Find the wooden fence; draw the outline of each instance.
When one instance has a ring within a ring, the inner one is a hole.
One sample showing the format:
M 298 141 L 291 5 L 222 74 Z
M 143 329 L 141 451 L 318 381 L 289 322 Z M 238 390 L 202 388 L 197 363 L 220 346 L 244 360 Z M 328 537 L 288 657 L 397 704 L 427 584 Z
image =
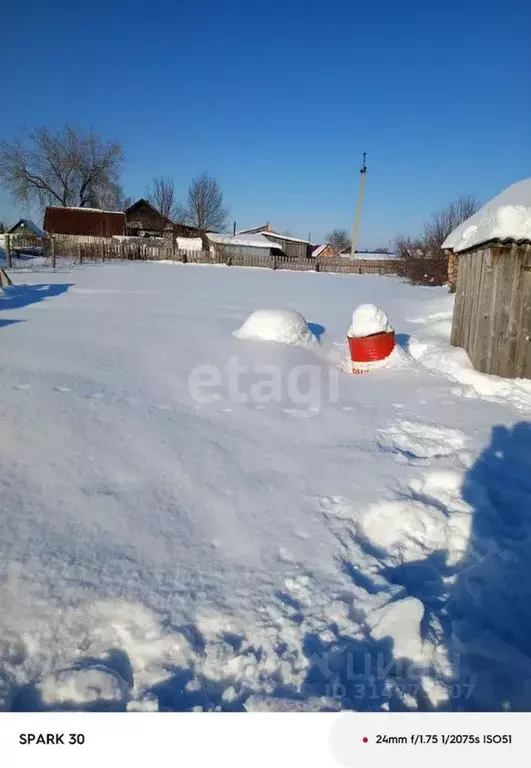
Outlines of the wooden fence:
M 402 263 L 399 259 L 379 260 L 351 260 L 342 258 L 332 259 L 328 257 L 310 259 L 265 254 L 261 255 L 238 253 L 206 251 L 185 251 L 172 248 L 169 240 L 133 239 L 95 238 L 55 235 L 40 240 L 23 236 L 6 236 L 6 261 L 8 267 L 25 266 L 29 258 L 40 255 L 48 266 L 55 267 L 61 264 L 79 264 L 95 262 L 136 260 L 134 261 L 170 261 L 194 264 L 221 264 L 229 266 L 257 267 L 271 269 L 359 274 L 403 275 Z

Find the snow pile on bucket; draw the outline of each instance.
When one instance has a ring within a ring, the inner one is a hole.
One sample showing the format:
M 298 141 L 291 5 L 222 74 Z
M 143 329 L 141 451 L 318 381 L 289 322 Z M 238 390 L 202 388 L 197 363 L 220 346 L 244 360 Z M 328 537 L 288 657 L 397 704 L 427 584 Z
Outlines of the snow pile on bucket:
M 386 314 L 383 310 L 372 304 L 362 304 L 355 309 L 352 316 L 352 322 L 347 334 L 350 337 L 364 337 L 383 332 L 389 332 L 393 330 L 390 324 Z
M 240 329 L 234 331 L 233 335 L 241 339 L 272 341 L 284 344 L 312 347 L 318 344 L 318 340 L 312 333 L 304 317 L 296 311 L 279 309 L 258 309 L 251 314 Z

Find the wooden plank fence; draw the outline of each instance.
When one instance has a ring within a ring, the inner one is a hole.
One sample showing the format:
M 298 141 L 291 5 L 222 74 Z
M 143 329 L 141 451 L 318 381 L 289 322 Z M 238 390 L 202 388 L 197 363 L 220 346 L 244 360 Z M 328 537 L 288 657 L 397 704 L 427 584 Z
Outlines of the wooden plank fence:
M 11 266 L 13 256 L 42 254 L 50 266 L 69 263 L 80 264 L 91 262 L 118 261 L 132 260 L 139 261 L 160 261 L 165 260 L 193 264 L 223 264 L 229 266 L 255 267 L 282 270 L 327 272 L 353 274 L 403 275 L 402 263 L 399 259 L 379 260 L 354 260 L 324 257 L 318 259 L 249 254 L 238 252 L 231 253 L 227 248 L 224 252 L 206 251 L 185 251 L 172 248 L 170 241 L 162 239 L 120 239 L 54 235 L 41 240 L 18 236 L 8 237 L 5 245 L 7 264 Z

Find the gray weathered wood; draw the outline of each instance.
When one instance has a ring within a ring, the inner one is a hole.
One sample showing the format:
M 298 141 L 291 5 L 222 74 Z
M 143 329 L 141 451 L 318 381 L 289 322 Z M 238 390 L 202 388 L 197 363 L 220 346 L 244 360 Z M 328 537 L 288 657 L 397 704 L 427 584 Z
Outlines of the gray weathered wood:
M 490 244 L 460 255 L 452 326 L 451 343 L 466 349 L 472 363 L 477 370 L 506 377 L 531 377 L 531 245 L 514 243 L 509 245 Z

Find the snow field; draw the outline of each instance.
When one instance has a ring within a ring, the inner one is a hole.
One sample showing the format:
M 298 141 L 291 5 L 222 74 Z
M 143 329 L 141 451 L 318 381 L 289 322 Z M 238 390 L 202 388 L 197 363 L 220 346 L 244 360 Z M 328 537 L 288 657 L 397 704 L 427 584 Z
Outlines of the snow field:
M 474 373 L 465 355 L 449 346 L 446 333 L 453 299 L 441 289 L 411 287 L 394 278 L 301 274 L 189 265 L 130 264 L 24 276 L 33 287 L 4 290 L 0 298 L 2 345 L 0 565 L 0 706 L 5 709 L 178 710 L 276 710 L 530 709 L 531 679 L 528 558 L 531 451 L 529 382 L 508 382 Z M 284 389 L 281 398 L 235 400 L 228 389 L 209 402 L 197 402 L 189 387 L 190 373 L 203 364 L 222 369 L 233 356 L 248 370 L 262 364 L 286 372 L 305 365 L 323 374 L 339 370 L 338 394 L 305 409 Z M 341 372 L 347 356 L 345 332 L 353 308 L 368 296 L 392 318 L 399 343 L 385 366 L 362 377 Z M 254 342 L 232 335 L 258 307 L 274 304 L 308 318 L 304 323 L 290 315 L 289 329 L 323 327 L 320 344 Z

